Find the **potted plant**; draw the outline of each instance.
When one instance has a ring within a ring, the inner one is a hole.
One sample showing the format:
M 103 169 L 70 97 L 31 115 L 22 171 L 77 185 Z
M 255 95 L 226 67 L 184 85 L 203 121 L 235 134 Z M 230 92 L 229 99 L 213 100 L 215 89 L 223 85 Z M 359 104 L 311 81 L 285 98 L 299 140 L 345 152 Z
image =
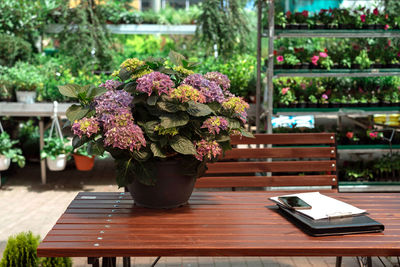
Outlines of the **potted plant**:
M 144 61 L 134 58 L 128 59 L 121 64 L 120 69 L 113 73 L 119 80 L 109 80 L 99 87 L 71 85 L 59 86 L 61 93 L 78 98 L 80 105 L 72 105 L 67 112 L 67 116 L 73 124 L 72 128 L 75 135 L 72 145 L 77 146 L 87 142 L 92 154 L 101 155 L 107 150 L 116 160 L 118 186 L 127 186 L 137 205 L 155 208 L 171 208 L 183 205 L 187 202 L 193 190 L 195 179 L 205 172 L 207 162 L 216 160 L 226 150 L 230 149 L 230 135 L 253 136 L 244 130 L 247 115 L 246 111 L 249 106 L 242 98 L 234 96 L 229 90 L 230 82 L 227 76 L 217 72 L 210 72 L 203 75 L 194 73 L 191 69 L 197 64 L 188 61 L 181 55 L 171 51 L 168 65 L 164 59 L 148 59 Z
M 65 169 L 68 155 L 72 150 L 72 146 L 65 144 L 69 141 L 67 139 L 55 138 L 48 138 L 45 142 L 45 144 L 41 153 L 41 159 L 46 159 L 47 167 L 48 165 L 49 170 L 54 171 L 61 171 Z
M 85 143 L 79 147 L 74 149 L 74 153 L 72 154 L 74 159 L 77 170 L 84 171 L 90 171 L 94 167 L 94 163 L 95 155 L 92 155 L 89 150 L 87 143 Z
M 12 140 L 11 140 L 9 135 L 5 132 L 3 131 L 0 135 L 0 171 L 4 171 L 8 169 L 10 165 L 10 162 L 16 162 L 20 168 L 24 167 L 25 163 L 25 159 L 22 155 L 22 150 L 13 146 L 18 143 L 18 141 Z

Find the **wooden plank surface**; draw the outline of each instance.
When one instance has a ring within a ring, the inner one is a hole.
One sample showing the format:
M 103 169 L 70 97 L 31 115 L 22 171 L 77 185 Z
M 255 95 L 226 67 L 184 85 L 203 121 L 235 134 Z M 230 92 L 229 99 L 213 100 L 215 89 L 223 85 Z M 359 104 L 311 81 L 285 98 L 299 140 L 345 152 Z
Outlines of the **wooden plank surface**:
M 308 236 L 277 213 L 268 198 L 283 193 L 271 192 L 197 192 L 192 195 L 188 205 L 172 210 L 153 210 L 134 206 L 129 193 L 103 193 L 87 192 L 79 193 L 45 238 L 38 248 L 38 256 L 69 256 L 73 257 L 120 256 L 338 256 L 400 256 L 400 193 L 328 193 L 328 195 L 367 210 L 372 218 L 379 221 L 385 225 L 385 231 L 381 233 L 370 233 L 344 236 L 314 237 Z
M 335 139 L 333 133 L 290 133 L 288 134 L 282 133 L 280 134 L 254 134 L 255 138 L 251 138 L 236 136 L 231 136 L 231 142 L 233 145 L 238 144 L 280 144 L 287 145 L 291 144 L 295 145 L 306 144 L 331 144 L 331 145 L 335 144 Z

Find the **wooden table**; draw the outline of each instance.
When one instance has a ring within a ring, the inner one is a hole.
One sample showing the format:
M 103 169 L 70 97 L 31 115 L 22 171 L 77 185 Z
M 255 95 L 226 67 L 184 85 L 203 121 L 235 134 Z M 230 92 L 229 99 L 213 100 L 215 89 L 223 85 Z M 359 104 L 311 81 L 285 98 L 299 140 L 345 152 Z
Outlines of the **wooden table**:
M 189 205 L 171 210 L 153 210 L 134 206 L 129 193 L 101 193 L 89 192 L 79 193 L 45 238 L 38 248 L 38 256 L 97 257 L 146 256 L 400 256 L 400 193 L 329 193 L 328 195 L 367 210 L 372 218 L 384 224 L 385 232 L 342 236 L 316 237 L 308 236 L 273 210 L 274 204 L 267 199 L 278 194 L 265 192 L 241 192 L 197 192 L 192 195 Z

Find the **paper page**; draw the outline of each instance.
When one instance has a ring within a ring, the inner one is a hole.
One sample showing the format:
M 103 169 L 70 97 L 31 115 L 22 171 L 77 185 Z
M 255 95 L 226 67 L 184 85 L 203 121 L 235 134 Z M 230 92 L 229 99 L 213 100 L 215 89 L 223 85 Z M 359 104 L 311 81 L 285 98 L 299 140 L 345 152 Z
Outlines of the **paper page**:
M 312 218 L 316 220 L 328 218 L 341 217 L 356 215 L 361 214 L 366 212 L 366 211 L 355 207 L 351 205 L 336 199 L 323 195 L 318 192 L 312 192 L 308 193 L 303 193 L 288 195 L 284 196 L 296 196 L 300 198 L 313 207 L 310 209 L 297 209 L 296 211 Z M 276 203 L 280 203 L 277 196 L 269 198 Z

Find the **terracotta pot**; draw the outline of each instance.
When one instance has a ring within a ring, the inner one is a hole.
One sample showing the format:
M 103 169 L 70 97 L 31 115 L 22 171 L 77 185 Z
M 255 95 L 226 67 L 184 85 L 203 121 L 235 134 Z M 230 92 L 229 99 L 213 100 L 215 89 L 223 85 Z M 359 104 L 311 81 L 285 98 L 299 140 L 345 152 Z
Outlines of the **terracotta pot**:
M 173 158 L 162 161 L 158 161 L 155 165 L 156 171 L 156 184 L 152 186 L 145 185 L 141 183 L 136 178 L 132 183 L 127 186 L 136 205 L 149 208 L 162 209 L 168 209 L 178 207 L 186 204 L 192 194 L 195 182 L 195 178 L 181 173 L 182 166 L 179 160 L 174 158 Z
M 7 156 L 1 155 L 0 156 L 0 171 L 4 171 L 8 169 L 10 165 L 10 158 L 5 157 Z
M 93 156 L 89 157 L 77 154 L 73 154 L 73 155 L 75 162 L 76 168 L 81 171 L 89 171 L 93 168 L 94 164 L 94 160 L 95 156 Z
M 65 169 L 67 160 L 67 156 L 65 154 L 61 154 L 57 156 L 56 159 L 48 158 L 46 158 L 47 165 L 50 171 L 61 171 Z

